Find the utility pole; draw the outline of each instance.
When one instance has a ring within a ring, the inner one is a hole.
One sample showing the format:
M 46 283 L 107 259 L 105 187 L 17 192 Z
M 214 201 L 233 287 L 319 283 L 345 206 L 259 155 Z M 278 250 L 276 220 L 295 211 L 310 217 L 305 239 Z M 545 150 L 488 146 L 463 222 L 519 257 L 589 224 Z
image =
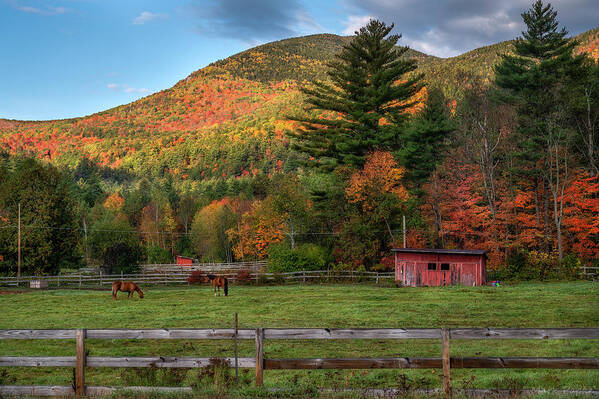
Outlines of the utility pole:
M 403 248 L 406 248 L 406 219 L 405 215 L 401 215 L 403 216 Z
M 18 263 L 17 278 L 19 278 L 20 280 L 21 274 L 21 206 L 19 201 L 18 206 Z

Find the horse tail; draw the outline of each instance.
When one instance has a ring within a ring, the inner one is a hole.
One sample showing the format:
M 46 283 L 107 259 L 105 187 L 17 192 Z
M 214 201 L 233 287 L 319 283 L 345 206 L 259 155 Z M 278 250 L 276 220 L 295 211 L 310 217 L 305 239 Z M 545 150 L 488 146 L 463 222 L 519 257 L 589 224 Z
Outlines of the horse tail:
M 224 278 L 224 295 L 227 296 L 228 296 L 228 279 L 226 277 L 222 277 Z

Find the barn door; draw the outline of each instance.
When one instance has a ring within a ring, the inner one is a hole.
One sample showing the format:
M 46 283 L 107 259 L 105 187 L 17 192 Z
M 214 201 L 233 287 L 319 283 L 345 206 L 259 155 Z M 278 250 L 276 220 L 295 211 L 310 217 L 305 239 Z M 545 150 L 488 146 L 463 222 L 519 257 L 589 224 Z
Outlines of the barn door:
M 465 286 L 474 286 L 476 282 L 476 277 L 477 263 L 462 263 L 461 266 L 461 272 L 460 283 Z
M 401 262 L 403 263 L 402 268 L 404 272 L 402 277 L 402 281 L 403 285 L 408 286 L 416 286 L 416 266 L 414 262 Z
M 454 285 L 460 285 L 461 283 L 461 269 L 457 263 L 452 263 L 450 269 L 451 269 L 450 274 L 451 272 L 451 284 Z

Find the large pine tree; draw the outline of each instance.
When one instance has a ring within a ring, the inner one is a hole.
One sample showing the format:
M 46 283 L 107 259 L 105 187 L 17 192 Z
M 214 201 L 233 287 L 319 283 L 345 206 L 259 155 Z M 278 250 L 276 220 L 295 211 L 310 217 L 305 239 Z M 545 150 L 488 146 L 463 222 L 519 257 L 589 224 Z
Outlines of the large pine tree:
M 502 55 L 502 61 L 496 68 L 496 84 L 502 91 L 504 101 L 514 104 L 517 108 L 518 126 L 517 132 L 519 145 L 515 155 L 518 171 L 524 174 L 538 175 L 536 168 L 544 156 L 548 133 L 557 126 L 558 113 L 560 109 L 562 89 L 568 73 L 581 61 L 583 57 L 573 57 L 572 51 L 578 42 L 567 38 L 568 33 L 564 28 L 558 29 L 557 13 L 550 4 L 543 4 L 542 0 L 537 0 L 528 11 L 521 15 L 528 29 L 514 42 L 514 55 Z
M 502 61 L 496 68 L 496 84 L 503 90 L 504 98 L 516 106 L 518 123 L 515 140 L 516 146 L 513 154 L 515 171 L 524 178 L 524 188 L 532 188 L 537 199 L 541 182 L 546 203 L 544 210 L 545 240 L 548 250 L 552 241 L 548 227 L 548 203 L 551 196 L 551 211 L 555 229 L 559 258 L 563 255 L 562 235 L 563 205 L 563 194 L 569 178 L 569 149 L 572 133 L 565 115 L 567 111 L 566 103 L 568 82 L 579 69 L 585 56 L 573 56 L 573 50 L 578 42 L 567 38 L 567 32 L 564 28 L 558 29 L 557 13 L 550 4 L 544 4 L 542 0 L 537 0 L 528 11 L 521 15 L 528 29 L 514 43 L 515 55 L 503 55 Z M 540 220 L 540 208 L 537 204 L 537 220 Z
M 397 148 L 399 143 L 399 133 L 406 119 L 405 109 L 413 105 L 411 99 L 420 88 L 419 76 L 406 77 L 406 74 L 416 69 L 416 62 L 405 58 L 406 47 L 395 47 L 401 35 L 389 35 L 394 25 L 387 26 L 384 22 L 372 20 L 360 30 L 349 44 L 345 46 L 335 61 L 328 65 L 330 81 L 324 82 L 316 82 L 310 87 L 301 89 L 307 96 L 311 111 L 321 111 L 317 116 L 314 112 L 311 117 L 291 118 L 302 122 L 299 131 L 290 134 L 294 139 L 293 147 L 309 156 L 313 166 L 331 169 L 339 165 L 362 166 L 366 155 L 376 149 L 392 150 Z

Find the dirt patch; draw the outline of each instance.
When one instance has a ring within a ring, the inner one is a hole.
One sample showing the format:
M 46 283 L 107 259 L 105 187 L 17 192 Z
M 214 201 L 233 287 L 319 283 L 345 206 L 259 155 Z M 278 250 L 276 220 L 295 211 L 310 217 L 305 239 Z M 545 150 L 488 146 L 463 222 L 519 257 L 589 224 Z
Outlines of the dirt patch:
M 0 291 L 0 295 L 17 294 L 25 293 L 25 291 L 19 291 L 15 290 L 13 291 Z

